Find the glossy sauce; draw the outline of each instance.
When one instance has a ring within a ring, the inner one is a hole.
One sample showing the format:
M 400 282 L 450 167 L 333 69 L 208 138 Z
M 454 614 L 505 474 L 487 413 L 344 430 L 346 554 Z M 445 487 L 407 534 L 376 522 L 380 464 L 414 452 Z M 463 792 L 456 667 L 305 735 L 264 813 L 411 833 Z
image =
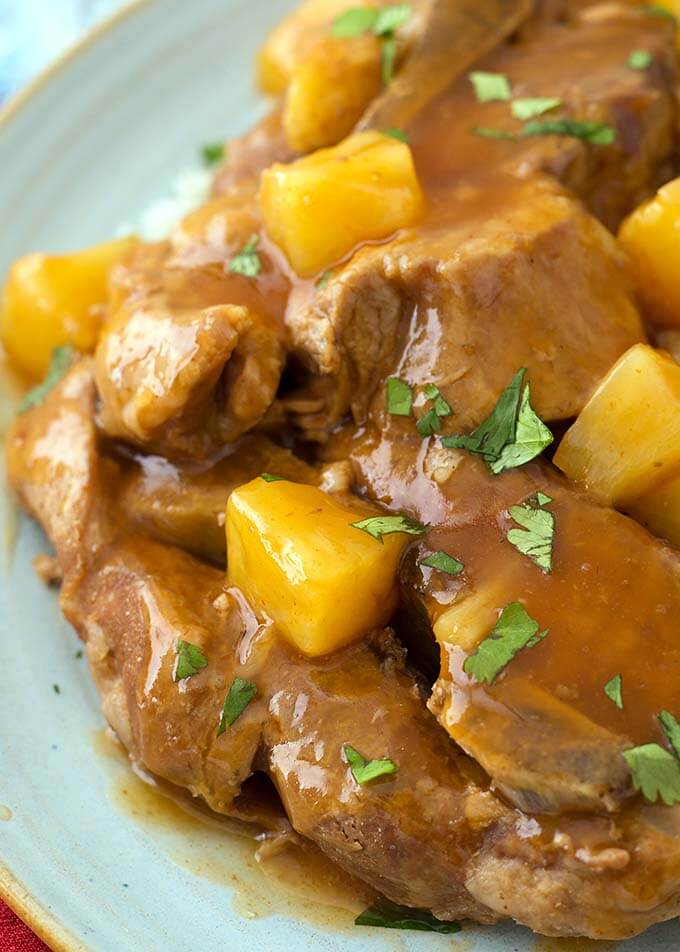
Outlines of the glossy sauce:
M 110 797 L 116 809 L 153 834 L 166 850 L 170 859 L 193 875 L 232 889 L 234 910 L 246 919 L 260 918 L 276 914 L 306 921 L 319 928 L 341 933 L 354 931 L 353 918 L 372 901 L 373 895 L 367 887 L 355 881 L 332 864 L 312 844 L 304 843 L 292 833 L 261 839 L 256 827 L 218 816 L 187 795 L 159 784 L 150 777 L 133 772 L 122 748 L 106 729 L 93 735 L 92 746 L 104 764 L 108 761 L 113 776 Z

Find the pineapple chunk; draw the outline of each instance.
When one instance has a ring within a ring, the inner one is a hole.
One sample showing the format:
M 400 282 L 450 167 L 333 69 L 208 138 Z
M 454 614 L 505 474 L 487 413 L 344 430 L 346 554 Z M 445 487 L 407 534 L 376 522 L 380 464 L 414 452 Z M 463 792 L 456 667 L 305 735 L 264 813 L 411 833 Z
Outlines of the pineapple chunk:
M 307 0 L 301 4 L 272 31 L 259 53 L 258 60 L 258 76 L 260 85 L 264 92 L 274 95 L 282 94 L 288 86 L 296 68 L 307 55 L 314 44 L 323 37 L 331 34 L 333 21 L 345 11 L 357 5 L 356 0 Z M 366 7 L 374 7 L 382 5 L 374 0 L 359 4 Z
M 633 517 L 648 528 L 653 533 L 669 541 L 680 548 L 680 472 L 648 493 L 635 500 L 628 510 Z
M 638 344 L 624 354 L 601 383 L 575 422 L 565 435 L 553 461 L 570 479 L 584 487 L 603 502 L 616 506 L 627 506 L 665 481 L 680 465 L 680 364 L 648 345 Z
M 226 509 L 226 527 L 229 583 L 240 589 L 258 614 L 271 618 L 278 631 L 306 656 L 319 656 L 335 651 L 387 622 L 397 601 L 397 570 L 402 552 L 411 538 L 403 534 L 386 535 L 382 543 L 351 524 L 372 515 L 359 505 L 347 506 L 315 487 L 284 481 L 267 482 L 261 476 L 231 493 Z
M 375 35 L 366 35 L 348 39 L 326 37 L 315 44 L 309 54 L 295 69 L 287 93 L 283 113 L 283 126 L 289 146 L 297 152 L 307 152 L 337 143 L 351 132 L 374 97 L 379 93 L 381 86 L 380 41 Z
M 619 231 L 619 240 L 628 254 L 637 289 L 648 319 L 656 324 L 680 326 L 680 269 L 676 266 L 680 253 L 680 177 L 662 187 L 655 196 L 640 206 L 625 219 Z
M 79 252 L 60 256 L 30 254 L 18 260 L 10 270 L 0 306 L 0 337 L 12 364 L 31 379 L 41 379 L 46 374 L 54 347 L 71 343 L 79 351 L 88 352 L 94 350 L 99 334 L 102 312 L 107 299 L 108 272 L 138 243 L 137 238 L 127 237 L 98 245 Z
M 464 590 L 451 605 L 442 612 L 433 624 L 433 632 L 438 643 L 443 646 L 457 647 L 470 654 L 494 627 L 503 608 L 515 598 L 521 582 L 516 576 L 516 572 L 511 572 L 506 564 L 501 572 L 496 572 L 493 577 L 480 582 L 475 590 Z
M 409 145 L 378 132 L 363 132 L 351 136 L 334 148 L 322 150 L 288 165 L 276 164 L 263 173 L 260 198 L 265 223 L 270 236 L 284 251 L 295 271 L 303 277 L 312 277 L 341 260 L 362 242 L 383 239 L 415 223 L 423 209 L 423 199 Z

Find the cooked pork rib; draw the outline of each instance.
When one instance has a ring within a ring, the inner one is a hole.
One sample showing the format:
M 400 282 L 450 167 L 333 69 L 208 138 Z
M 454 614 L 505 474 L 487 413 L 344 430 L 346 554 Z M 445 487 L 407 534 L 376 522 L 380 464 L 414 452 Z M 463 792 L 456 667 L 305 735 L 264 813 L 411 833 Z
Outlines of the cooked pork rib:
M 237 801 L 242 785 L 255 769 L 270 773 L 295 829 L 318 844 L 336 862 L 398 903 L 432 910 L 441 917 L 471 916 L 486 923 L 509 915 L 543 933 L 623 937 L 676 913 L 680 902 L 680 809 L 634 805 L 610 818 L 530 818 L 498 800 L 478 766 L 458 751 L 427 712 L 416 682 L 404 669 L 398 649 L 388 633 L 316 662 L 304 661 L 258 624 L 241 598 L 224 591 L 222 574 L 179 551 L 129 534 L 116 508 L 110 461 L 99 456 L 93 420 L 95 394 L 89 361 L 77 364 L 44 404 L 19 418 L 8 437 L 8 472 L 21 503 L 42 522 L 56 549 L 63 572 L 62 607 L 83 638 L 107 718 L 138 764 L 205 800 L 217 812 L 247 817 L 248 808 Z M 372 757 L 389 753 L 400 765 L 396 775 L 383 783 L 364 788 L 354 783 L 341 751 L 348 742 Z M 259 695 L 229 730 L 216 734 L 225 694 L 236 674 L 256 682 Z M 177 638 L 199 644 L 210 659 L 208 667 L 180 685 L 172 681 Z

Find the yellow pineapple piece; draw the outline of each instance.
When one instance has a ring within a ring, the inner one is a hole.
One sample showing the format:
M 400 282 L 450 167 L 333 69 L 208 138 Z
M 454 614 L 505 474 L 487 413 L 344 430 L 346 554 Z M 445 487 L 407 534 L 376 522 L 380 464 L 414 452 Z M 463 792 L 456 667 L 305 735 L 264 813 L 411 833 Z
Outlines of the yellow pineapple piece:
M 624 220 L 619 231 L 619 241 L 627 252 L 638 292 L 648 319 L 657 324 L 680 326 L 680 269 L 677 265 L 680 255 L 680 177 L 662 187 L 651 199 L 641 205 Z
M 362 242 L 383 239 L 414 224 L 421 214 L 424 201 L 409 146 L 403 142 L 377 132 L 362 132 L 351 136 L 333 148 L 321 150 L 288 165 L 276 164 L 263 173 L 260 197 L 261 208 L 269 235 L 285 252 L 294 270 L 301 276 L 312 277 L 344 258 Z
M 638 521 L 649 528 L 651 532 L 669 541 L 680 548 L 680 472 L 662 484 L 634 501 L 629 508 L 630 514 Z
M 402 552 L 413 536 L 402 533 L 385 535 L 381 541 L 351 524 L 379 514 L 358 503 L 344 503 L 315 487 L 279 480 L 272 482 L 259 477 L 231 493 L 226 512 L 228 583 L 239 588 L 259 615 L 270 618 L 278 631 L 306 656 L 326 655 L 352 642 L 388 621 L 397 600 L 397 570 Z
M 70 344 L 80 351 L 88 352 L 94 349 L 99 335 L 102 311 L 107 299 L 108 272 L 139 242 L 133 237 L 127 237 L 94 246 L 82 251 L 59 256 L 30 254 L 16 261 L 10 270 L 4 289 L 0 309 L 0 338 L 12 364 L 31 379 L 41 379 L 47 371 L 53 350 L 58 346 Z
M 555 464 L 573 481 L 581 485 L 602 501 L 611 505 L 625 507 L 663 482 L 680 467 L 680 364 L 646 344 L 638 344 L 625 353 L 603 380 L 575 422 L 565 435 L 554 458 Z
M 315 44 L 309 54 L 294 70 L 286 96 L 283 113 L 283 125 L 289 146 L 297 152 L 307 152 L 337 143 L 351 132 L 372 100 L 381 90 L 380 41 L 377 36 L 368 34 L 348 39 L 326 37 Z
M 297 66 L 307 55 L 314 44 L 323 37 L 331 35 L 334 20 L 353 6 L 378 7 L 389 0 L 361 2 L 357 4 L 356 0 L 305 0 L 270 33 L 258 56 L 258 75 L 260 86 L 266 93 L 277 95 L 285 91 Z

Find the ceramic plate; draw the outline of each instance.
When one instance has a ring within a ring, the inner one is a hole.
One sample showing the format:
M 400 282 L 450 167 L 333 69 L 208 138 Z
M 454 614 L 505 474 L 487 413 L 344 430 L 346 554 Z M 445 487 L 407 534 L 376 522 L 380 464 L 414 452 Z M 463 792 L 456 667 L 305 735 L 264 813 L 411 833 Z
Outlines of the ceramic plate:
M 97 698 L 73 633 L 58 612 L 56 596 L 37 579 L 29 563 L 46 545 L 38 528 L 15 514 L 2 493 L 0 517 L 0 649 L 3 662 L 0 711 L 0 879 L 5 897 L 56 950 L 103 952 L 217 952 L 314 950 L 458 950 L 462 952 L 561 952 L 599 948 L 598 943 L 538 940 L 523 929 L 466 927 L 458 937 L 355 928 L 350 914 L 300 899 L 291 900 L 255 866 L 251 844 L 195 821 L 153 794 L 135 778 L 113 744 L 105 740 Z M 144 207 L 165 194 L 173 175 L 195 162 L 198 144 L 243 131 L 262 109 L 251 83 L 253 56 L 267 29 L 293 4 L 289 0 L 148 0 L 136 5 L 98 31 L 9 108 L 0 129 L 0 276 L 15 257 L 30 250 L 65 250 L 110 237 L 123 221 L 134 221 Z M 624 952 L 671 952 L 680 946 L 680 927 L 671 925 L 651 930 L 642 939 L 617 945 Z M 0 416 L 9 419 L 12 399 L 0 395 Z

